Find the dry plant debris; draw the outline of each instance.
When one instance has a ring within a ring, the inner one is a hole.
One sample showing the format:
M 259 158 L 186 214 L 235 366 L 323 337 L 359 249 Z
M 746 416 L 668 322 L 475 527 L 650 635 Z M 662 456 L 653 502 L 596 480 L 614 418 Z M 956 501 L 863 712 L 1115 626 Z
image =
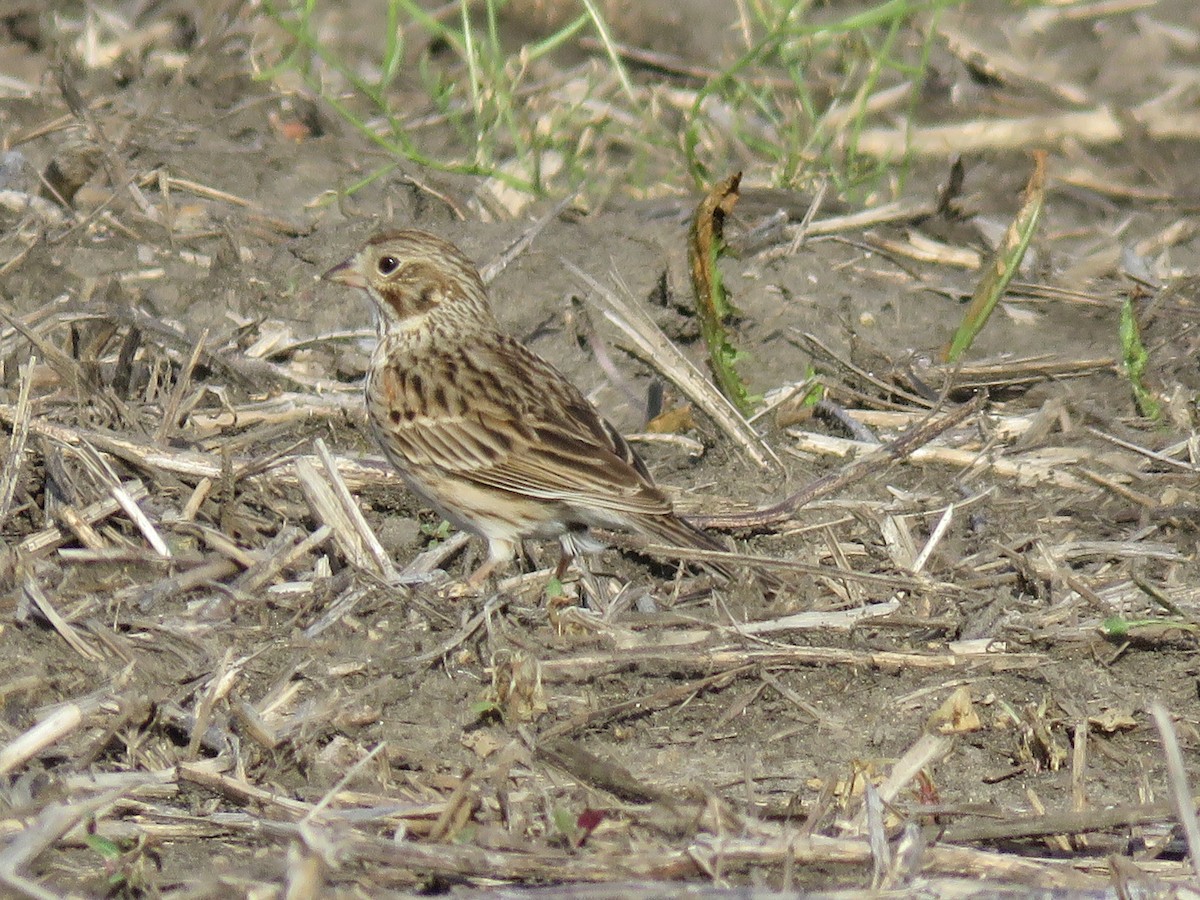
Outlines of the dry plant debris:
M 398 896 L 444 892 L 506 896 L 764 895 L 766 890 L 963 894 L 1184 895 L 1196 877 L 1197 641 L 1200 636 L 1199 254 L 1189 193 L 1196 119 L 1187 104 L 1200 34 L 1191 6 L 1131 1 L 1009 9 L 1006 29 L 974 22 L 969 4 L 931 22 L 947 107 L 897 128 L 904 93 L 868 83 L 854 107 L 897 120 L 854 132 L 855 111 L 832 101 L 820 116 L 866 154 L 912 154 L 917 165 L 901 196 L 854 212 L 786 189 L 745 183 L 725 235 L 745 248 L 721 273 L 743 314 L 747 385 L 768 395 L 748 420 L 701 372 L 695 323 L 678 310 L 692 197 L 659 203 L 519 201 L 543 213 L 534 225 L 507 220 L 492 185 L 379 160 L 363 136 L 341 131 L 279 71 L 250 78 L 260 27 L 253 4 L 141 18 L 141 4 L 90 4 L 81 19 L 16 2 L 0 18 L 0 129 L 7 153 L 0 174 L 0 894 L 19 896 Z M 448 231 L 486 262 L 499 296 L 539 298 L 501 312 L 635 431 L 647 416 L 622 398 L 675 390 L 695 406 L 688 433 L 644 439 L 648 457 L 699 521 L 735 534 L 740 549 L 720 558 L 769 569 L 782 586 L 769 598 L 753 584 L 714 585 L 661 547 L 617 543 L 549 593 L 538 548 L 484 599 L 452 603 L 441 589 L 477 549 L 418 507 L 360 430 L 366 312 L 330 308 L 311 277 L 382 218 Z M 936 353 L 1006 228 L 1032 145 L 1048 151 L 1038 233 L 975 345 L 952 365 Z M 577 103 L 602 118 L 627 90 L 666 119 L 691 106 L 714 63 L 626 39 L 618 24 L 597 46 L 627 66 Z M 1146 422 L 1121 370 L 1132 358 L 1163 415 Z M 1111 37 L 1118 85 L 1080 63 Z M 578 66 L 547 82 L 555 104 L 582 84 Z M 1139 80 L 1119 67 L 1152 52 L 1167 62 Z M 713 102 L 702 132 L 734 144 Z M 1123 306 L 1140 326 L 1136 346 L 1119 342 Z M 950 145 L 965 163 L 950 168 L 921 158 Z M 747 70 L 748 87 L 770 86 L 787 73 Z M 582 343 L 608 349 L 605 364 L 578 354 Z

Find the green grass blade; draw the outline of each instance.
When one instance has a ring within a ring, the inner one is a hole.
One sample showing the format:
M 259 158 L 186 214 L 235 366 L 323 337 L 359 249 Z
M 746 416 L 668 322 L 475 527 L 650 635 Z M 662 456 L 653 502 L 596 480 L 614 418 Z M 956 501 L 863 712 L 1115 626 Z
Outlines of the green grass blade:
M 630 79 L 607 25 L 595 5 L 594 0 L 582 0 L 583 5 L 594 24 L 598 34 L 621 85 L 627 97 L 633 104 L 637 105 L 637 97 Z
M 952 363 L 957 361 L 970 347 L 986 323 L 1018 268 L 1040 220 L 1044 202 L 1046 154 L 1043 150 L 1034 154 L 1035 166 L 1025 191 L 1022 207 L 1006 232 L 1004 239 L 981 278 L 960 324 L 948 347 L 943 352 L 943 360 Z
M 1128 297 L 1122 307 L 1119 328 L 1119 337 L 1121 347 L 1124 373 L 1130 384 L 1136 406 L 1140 415 L 1156 422 L 1161 421 L 1163 414 L 1162 408 L 1152 391 L 1147 386 L 1145 380 L 1146 371 L 1149 363 L 1149 354 L 1142 341 L 1133 300 Z

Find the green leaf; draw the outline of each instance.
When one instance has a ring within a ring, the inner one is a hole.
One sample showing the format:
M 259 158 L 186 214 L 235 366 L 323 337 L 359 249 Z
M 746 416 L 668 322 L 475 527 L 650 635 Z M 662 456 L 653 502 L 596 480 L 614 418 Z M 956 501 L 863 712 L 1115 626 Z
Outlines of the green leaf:
M 101 856 L 108 860 L 118 860 L 122 855 L 122 850 L 115 842 L 110 839 L 94 833 L 89 833 L 84 836 L 85 842 L 90 848 Z
M 472 714 L 479 718 L 492 717 L 497 717 L 502 718 L 502 710 L 500 704 L 496 701 L 486 699 L 474 702 L 469 708 Z
M 1163 415 L 1161 406 L 1150 389 L 1146 386 L 1144 378 L 1149 362 L 1149 355 L 1143 344 L 1132 298 L 1127 298 L 1122 307 L 1119 328 L 1119 335 L 1125 374 L 1129 381 L 1136 405 L 1141 415 L 1156 422 L 1161 421 Z
M 577 833 L 576 818 L 570 811 L 562 807 L 555 807 L 552 811 L 551 816 L 553 824 L 558 831 L 569 839 L 574 842 Z

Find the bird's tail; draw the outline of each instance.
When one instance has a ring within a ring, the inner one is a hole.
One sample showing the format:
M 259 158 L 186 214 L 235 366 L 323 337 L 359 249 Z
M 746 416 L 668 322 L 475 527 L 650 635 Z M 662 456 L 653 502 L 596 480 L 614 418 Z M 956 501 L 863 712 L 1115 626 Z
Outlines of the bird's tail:
M 726 552 L 730 549 L 713 536 L 678 516 L 668 515 L 666 516 L 646 516 L 640 519 L 638 523 L 645 532 L 667 544 L 677 547 Z M 701 565 L 729 580 L 735 579 L 735 570 L 726 562 L 701 561 Z

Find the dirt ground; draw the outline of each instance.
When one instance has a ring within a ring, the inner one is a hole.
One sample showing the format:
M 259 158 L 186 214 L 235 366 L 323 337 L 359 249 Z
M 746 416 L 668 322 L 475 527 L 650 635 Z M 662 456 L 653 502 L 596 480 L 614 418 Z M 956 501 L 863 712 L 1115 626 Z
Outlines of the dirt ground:
M 5 892 L 26 896 L 400 896 L 419 893 L 661 896 L 665 893 L 886 890 L 958 897 L 987 882 L 992 892 L 1182 891 L 1193 874 L 1173 797 L 1155 703 L 1167 710 L 1191 784 L 1199 780 L 1200 286 L 1200 121 L 1200 9 L 1188 0 L 1025 7 L 980 3 L 946 11 L 913 127 L 908 178 L 888 180 L 866 205 L 899 199 L 922 210 L 858 225 L 831 191 L 800 241 L 795 238 L 813 193 L 768 189 L 749 165 L 724 264 L 749 386 L 779 404 L 754 422 L 777 461 L 760 465 L 700 411 L 676 434 L 644 436 L 649 412 L 686 404 L 655 362 L 635 355 L 569 262 L 645 310 L 685 356 L 704 369 L 687 270 L 688 219 L 699 198 L 682 175 L 638 196 L 543 198 L 510 216 L 487 181 L 400 165 L 348 197 L 335 196 L 388 160 L 317 99 L 253 72 L 268 26 L 258 5 L 64 4 L 54 16 L 18 0 L 0 6 L 0 202 L 0 312 L 3 574 L 0 617 L 0 876 Z M 845 479 L 782 518 L 728 532 L 740 553 L 777 560 L 781 590 L 718 582 L 655 551 L 602 550 L 559 596 L 546 596 L 557 548 L 531 544 L 514 576 L 479 598 L 449 600 L 443 587 L 479 559 L 479 544 L 445 532 L 384 465 L 364 425 L 359 386 L 374 335 L 365 301 L 315 279 L 379 228 L 415 225 L 448 237 L 484 266 L 548 214 L 543 230 L 496 274 L 490 289 L 503 324 L 572 378 L 634 443 L 683 511 L 709 518 L 761 509 L 832 475 Z M 1044 217 L 1020 273 L 960 369 L 937 361 L 994 246 L 1015 214 L 1038 147 L 1049 151 Z M 621 41 L 699 61 L 727 54 L 726 3 L 710 4 L 701 31 L 614 16 Z M 1132 296 L 1149 359 L 1145 380 L 1164 410 L 1158 423 L 1138 414 L 1118 339 L 1123 302 Z M 886 460 L 867 451 L 957 414 L 960 421 Z M 814 416 L 788 395 L 814 372 L 828 387 L 829 405 Z M 1021 80 L 1003 62 L 1035 61 L 1044 81 Z M 864 147 L 898 134 L 899 118 L 862 135 Z M 963 185 L 938 208 L 958 150 Z M 323 450 L 358 503 L 339 501 Z M 527 9 L 507 22 L 516 32 L 545 26 Z M 39 172 L 71 200 L 65 208 L 38 183 Z M 948 262 L 947 248 L 976 252 L 974 264 Z

